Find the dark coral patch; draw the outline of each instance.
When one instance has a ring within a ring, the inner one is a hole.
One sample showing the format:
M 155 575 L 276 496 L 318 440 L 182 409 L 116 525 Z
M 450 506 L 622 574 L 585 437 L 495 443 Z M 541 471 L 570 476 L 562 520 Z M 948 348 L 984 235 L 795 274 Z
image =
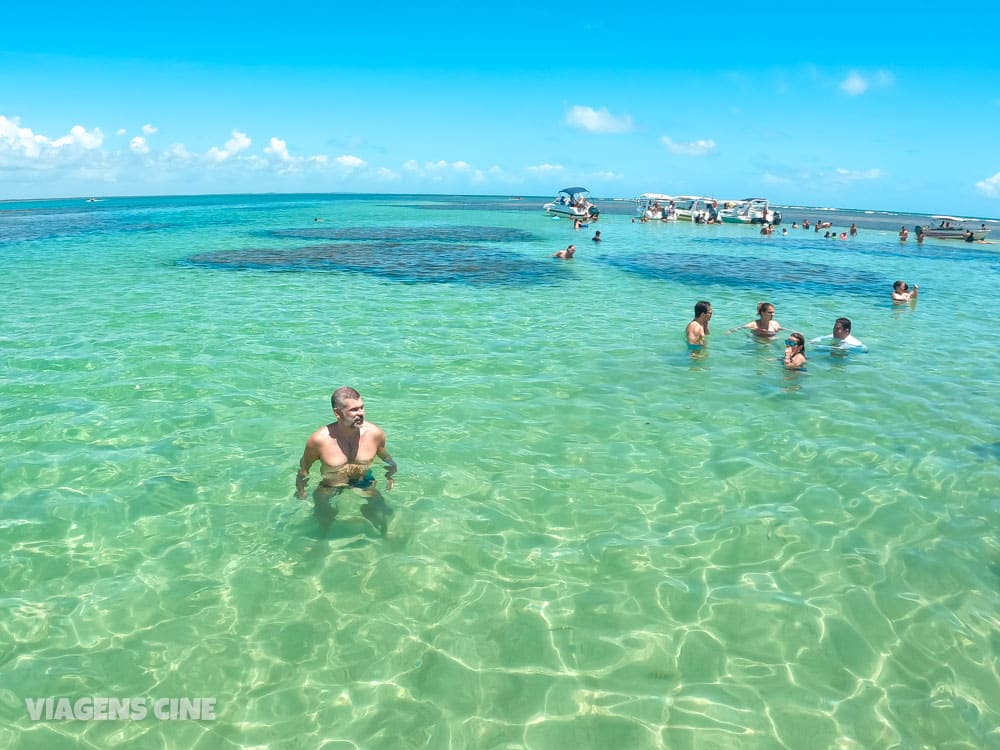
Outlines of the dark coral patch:
M 490 247 L 424 242 L 366 242 L 362 243 L 328 244 L 296 248 L 252 248 L 199 254 L 186 258 L 182 263 L 203 267 L 242 270 L 263 270 L 279 272 L 330 271 L 365 273 L 406 283 L 454 283 L 496 285 L 525 285 L 554 283 L 564 276 L 556 264 L 532 259 L 523 255 Z

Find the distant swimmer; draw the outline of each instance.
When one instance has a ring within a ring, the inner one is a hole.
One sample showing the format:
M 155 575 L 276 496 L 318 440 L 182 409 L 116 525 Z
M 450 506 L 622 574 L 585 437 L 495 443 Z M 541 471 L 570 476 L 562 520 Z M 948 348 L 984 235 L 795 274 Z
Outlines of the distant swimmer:
M 377 455 L 386 465 L 385 475 L 387 490 L 393 489 L 397 465 L 386 450 L 386 436 L 381 428 L 365 420 L 364 403 L 359 393 L 351 387 L 340 387 L 331 395 L 331 402 L 336 420 L 313 433 L 307 440 L 296 478 L 296 497 L 305 499 L 310 469 L 318 459 L 321 463 L 321 480 L 313 494 L 315 514 L 325 532 L 340 510 L 330 502 L 346 489 L 351 489 L 368 498 L 368 502 L 361 507 L 361 512 L 378 530 L 383 537 L 387 536 L 388 520 L 393 513 L 378 490 L 371 465 Z
M 789 369 L 802 369 L 806 363 L 804 336 L 798 332 L 794 332 L 789 335 L 785 342 L 786 346 L 784 357 L 784 366 Z
M 850 236 L 857 236 L 858 234 L 858 229 L 855 223 L 852 223 L 849 230 Z
M 917 298 L 919 290 L 919 286 L 914 284 L 912 291 L 904 280 L 897 280 L 893 285 L 893 291 L 891 296 L 893 303 L 902 303 L 911 301 Z
M 907 241 L 909 233 L 905 226 L 901 226 L 899 233 L 899 240 L 901 243 Z
M 707 345 L 707 337 L 709 333 L 709 326 L 713 311 L 710 303 L 706 301 L 700 301 L 695 304 L 694 311 L 694 319 L 687 325 L 686 332 L 687 341 L 690 346 L 701 347 Z
M 592 239 L 592 241 L 597 242 L 601 242 L 602 240 L 601 235 L 601 231 L 600 230 L 596 230 L 594 235 Z
M 758 319 L 747 323 L 731 330 L 730 332 L 743 328 L 750 329 L 754 335 L 764 337 L 774 337 L 782 328 L 779 322 L 774 320 L 775 308 L 770 302 L 763 301 L 758 304 L 757 309 Z
M 852 324 L 850 319 L 844 317 L 836 318 L 831 334 L 810 339 L 810 344 L 829 347 L 833 352 L 840 348 L 846 353 L 847 349 L 861 352 L 868 352 L 867 347 L 858 339 L 851 334 Z
M 566 249 L 558 251 L 552 255 L 553 258 L 566 259 L 572 259 L 576 251 L 575 245 L 570 244 Z

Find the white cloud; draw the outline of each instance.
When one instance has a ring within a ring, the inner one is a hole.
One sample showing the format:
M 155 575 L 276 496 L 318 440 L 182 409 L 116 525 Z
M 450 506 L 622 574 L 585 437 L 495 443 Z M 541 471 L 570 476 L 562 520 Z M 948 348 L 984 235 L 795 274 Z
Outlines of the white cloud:
M 590 107 L 575 105 L 566 114 L 565 121 L 570 125 L 593 133 L 625 133 L 633 130 L 633 124 L 631 116 L 627 115 L 621 116 L 612 115 L 606 108 L 595 110 Z
M 70 133 L 51 142 L 51 145 L 55 148 L 62 148 L 68 146 L 79 146 L 84 149 L 91 150 L 100 147 L 103 141 L 103 135 L 100 130 L 95 128 L 91 133 L 78 124 L 71 128 Z
M 675 141 L 668 136 L 664 136 L 660 139 L 663 144 L 671 153 L 686 156 L 704 156 L 713 153 L 716 148 L 716 143 L 710 139 L 701 139 L 691 142 L 681 142 Z
M 852 182 L 874 180 L 884 177 L 880 169 L 874 168 L 862 171 L 854 171 L 843 168 L 837 168 L 835 171 L 835 179 L 840 182 Z
M 894 84 L 894 76 L 889 70 L 881 69 L 866 75 L 856 71 L 850 71 L 845 79 L 840 83 L 840 87 L 843 92 L 850 96 L 856 96 L 865 93 L 871 86 L 884 87 L 890 86 Z
M 564 167 L 560 165 L 556 165 L 545 163 L 546 164 L 535 165 L 526 167 L 526 171 L 535 175 L 545 175 L 563 171 Z
M 359 169 L 366 166 L 366 162 L 360 158 L 352 155 L 344 155 L 336 157 L 334 161 L 339 165 L 348 169 L 351 170 Z
M 138 136 L 132 138 L 130 142 L 130 148 L 134 153 L 141 154 L 148 154 L 150 150 L 145 138 Z
M 116 135 L 120 137 L 121 136 L 123 136 L 127 134 L 127 129 L 123 128 L 120 128 L 116 131 Z
M 405 161 L 402 166 L 403 170 L 416 176 L 429 178 L 439 183 L 452 175 L 474 175 L 475 170 L 468 162 L 461 160 L 450 162 L 445 160 L 427 161 L 422 164 L 413 159 Z
M 148 123 L 142 126 L 142 131 L 144 134 L 149 135 L 155 134 L 159 130 L 151 124 Z
M 597 179 L 604 181 L 620 181 L 624 179 L 624 175 L 623 174 L 605 171 L 599 172 L 594 175 Z
M 378 180 L 393 181 L 401 179 L 401 176 L 396 172 L 390 169 L 382 167 L 376 170 L 375 175 Z
M 206 154 L 209 160 L 222 163 L 235 155 L 247 149 L 251 144 L 251 140 L 246 134 L 234 129 L 232 132 L 232 138 L 226 143 L 223 149 L 213 146 Z
M 52 160 L 61 152 L 81 152 L 92 151 L 99 148 L 103 141 L 103 135 L 98 127 L 89 132 L 82 126 L 76 125 L 71 128 L 68 134 L 54 139 L 35 133 L 29 128 L 21 127 L 18 118 L 9 119 L 0 114 L 0 157 L 6 157 L 35 160 L 40 159 Z
M 987 178 L 976 183 L 977 189 L 989 198 L 1000 198 L 1000 171 L 991 177 Z
M 841 90 L 851 96 L 859 95 L 863 93 L 868 89 L 869 85 L 868 81 L 857 72 L 852 71 L 840 85 Z
M 285 141 L 272 136 L 268 146 L 264 148 L 265 153 L 282 162 L 291 162 L 291 157 L 287 149 L 287 144 Z

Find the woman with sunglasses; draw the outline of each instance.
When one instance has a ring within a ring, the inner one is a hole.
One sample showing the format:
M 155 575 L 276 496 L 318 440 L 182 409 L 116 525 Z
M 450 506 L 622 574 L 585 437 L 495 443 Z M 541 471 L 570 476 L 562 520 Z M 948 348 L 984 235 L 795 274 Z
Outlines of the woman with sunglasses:
M 784 357 L 784 366 L 789 369 L 800 369 L 804 368 L 806 363 L 805 348 L 805 340 L 803 334 L 796 332 L 792 332 L 785 341 L 786 346 Z

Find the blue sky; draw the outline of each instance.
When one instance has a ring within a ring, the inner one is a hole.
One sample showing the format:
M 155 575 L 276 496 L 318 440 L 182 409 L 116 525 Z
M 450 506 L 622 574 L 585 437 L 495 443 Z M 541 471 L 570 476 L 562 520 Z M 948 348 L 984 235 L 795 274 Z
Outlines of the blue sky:
M 209 2 L 157 4 L 111 2 L 7 6 L 0 25 L 0 199 L 73 196 L 261 192 L 407 192 L 549 196 L 564 185 L 585 185 L 598 197 L 631 197 L 643 192 L 696 193 L 728 198 L 762 195 L 777 203 L 1000 217 L 1000 63 L 993 30 L 1000 17 L 992 2 L 965 3 L 954 17 L 941 10 L 899 13 L 893 5 L 849 1 L 830 5 L 527 3 L 247 3 L 227 7 Z

